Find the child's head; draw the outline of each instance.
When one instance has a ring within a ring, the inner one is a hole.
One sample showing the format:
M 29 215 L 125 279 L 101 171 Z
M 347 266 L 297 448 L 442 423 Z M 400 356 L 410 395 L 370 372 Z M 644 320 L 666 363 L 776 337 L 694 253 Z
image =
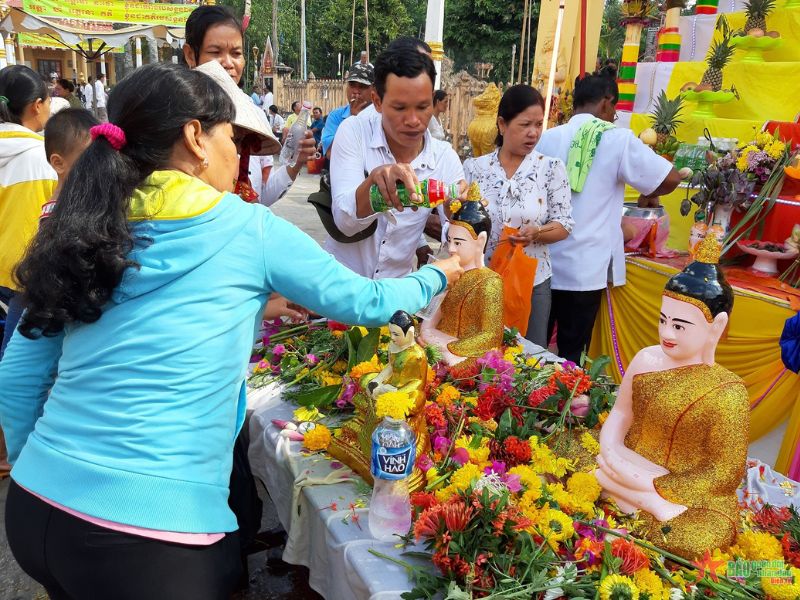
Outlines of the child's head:
M 46 156 L 51 165 L 58 175 L 59 184 L 63 184 L 73 164 L 91 142 L 90 129 L 100 122 L 88 111 L 83 109 L 71 108 L 60 111 L 49 119 L 44 131 Z

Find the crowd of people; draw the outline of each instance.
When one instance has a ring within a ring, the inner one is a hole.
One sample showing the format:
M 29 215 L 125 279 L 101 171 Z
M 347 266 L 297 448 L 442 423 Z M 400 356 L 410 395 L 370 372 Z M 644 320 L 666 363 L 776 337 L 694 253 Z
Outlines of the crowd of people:
M 625 282 L 621 214 L 624 185 L 632 185 L 649 202 L 679 185 L 678 173 L 627 130 L 614 127 L 617 85 L 604 71 L 585 76 L 575 83 L 573 119 L 544 133 L 544 100 L 537 90 L 521 84 L 506 89 L 498 110 L 496 151 L 463 164 L 445 137 L 440 118 L 447 109 L 448 96 L 434 87 L 436 74 L 429 47 L 415 38 L 395 39 L 373 64 L 357 62 L 346 77 L 348 103 L 326 116 L 315 108 L 295 165 L 272 165 L 299 110 L 282 119 L 270 89 L 247 95 L 239 87 L 245 62 L 242 22 L 225 6 L 201 6 L 188 18 L 182 65 L 158 64 L 138 68 L 115 87 L 106 101 L 103 77 L 83 88 L 83 109 L 68 81 L 58 81 L 54 89 L 73 106 L 50 118 L 51 91 L 39 75 L 21 64 L 0 70 L 0 295 L 9 308 L 0 359 L 0 477 L 13 469 L 6 510 L 7 538 L 17 561 L 54 598 L 227 598 L 242 573 L 242 560 L 259 520 L 240 430 L 245 416 L 245 376 L 255 332 L 263 317 L 298 315 L 299 307 L 350 324 L 383 325 L 398 308 L 414 314 L 462 275 L 457 257 L 432 261 L 426 230 L 447 239 L 447 208 L 409 210 L 399 201 L 398 183 L 413 191 L 419 181 L 433 178 L 457 185 L 463 201 L 469 184 L 477 181 L 493 221 L 486 259 L 503 243 L 519 245 L 536 263 L 527 338 L 546 348 L 555 331 L 558 353 L 577 363 L 588 346 L 604 288 Z M 330 236 L 323 247 L 266 208 L 286 194 L 304 163 L 318 151 L 330 158 L 330 187 L 321 214 Z M 374 213 L 369 196 L 374 185 L 394 211 Z

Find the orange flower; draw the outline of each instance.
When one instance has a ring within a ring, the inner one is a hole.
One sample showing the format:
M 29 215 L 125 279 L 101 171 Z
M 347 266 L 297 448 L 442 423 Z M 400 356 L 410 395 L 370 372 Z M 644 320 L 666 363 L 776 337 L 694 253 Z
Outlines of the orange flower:
M 414 533 L 417 541 L 424 537 L 432 537 L 436 535 L 439 529 L 440 523 L 440 513 L 442 512 L 444 505 L 439 504 L 424 510 L 417 520 L 414 526 Z
M 573 369 L 557 371 L 550 376 L 549 383 L 551 386 L 555 386 L 556 382 L 560 382 L 571 392 L 575 390 L 574 395 L 576 396 L 588 392 L 592 385 L 592 381 L 588 374 L 581 368 L 577 367 Z
M 649 558 L 645 555 L 643 551 L 633 543 L 621 538 L 616 538 L 611 545 L 611 550 L 613 556 L 622 560 L 622 564 L 620 568 L 621 572 L 626 575 L 631 575 L 637 571 L 644 568 L 649 568 L 650 564 Z
M 442 511 L 446 528 L 451 532 L 459 532 L 464 530 L 468 524 L 473 514 L 472 508 L 466 505 L 462 501 L 457 502 L 445 505 L 444 510 Z

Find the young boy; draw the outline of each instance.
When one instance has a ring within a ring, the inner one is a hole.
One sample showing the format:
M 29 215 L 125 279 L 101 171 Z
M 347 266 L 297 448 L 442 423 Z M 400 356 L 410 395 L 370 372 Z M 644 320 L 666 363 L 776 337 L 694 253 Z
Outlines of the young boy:
M 74 163 L 91 142 L 90 128 L 101 123 L 86 109 L 69 108 L 59 112 L 49 119 L 44 130 L 46 156 L 52 167 L 57 173 L 58 181 L 50 201 L 43 206 L 40 218 L 46 218 L 53 210 L 60 192 Z

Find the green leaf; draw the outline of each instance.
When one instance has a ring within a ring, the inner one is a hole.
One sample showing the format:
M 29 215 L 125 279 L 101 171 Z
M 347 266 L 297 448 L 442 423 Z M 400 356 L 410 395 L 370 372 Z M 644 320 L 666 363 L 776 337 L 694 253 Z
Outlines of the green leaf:
M 512 430 L 512 415 L 510 409 L 506 409 L 501 416 L 497 431 L 497 438 L 502 439 L 510 435 Z
M 323 387 L 310 389 L 310 390 L 301 392 L 293 396 L 293 400 L 301 406 L 321 408 L 323 406 L 332 404 L 339 396 L 342 390 L 342 385 L 332 385 Z
M 376 353 L 380 337 L 380 331 L 377 327 L 369 330 L 367 336 L 364 336 L 359 342 L 356 354 L 356 364 L 363 362 L 369 361 Z
M 606 372 L 606 368 L 611 364 L 611 358 L 606 355 L 602 355 L 592 360 L 591 364 L 591 368 L 589 370 L 589 375 L 593 381 Z

